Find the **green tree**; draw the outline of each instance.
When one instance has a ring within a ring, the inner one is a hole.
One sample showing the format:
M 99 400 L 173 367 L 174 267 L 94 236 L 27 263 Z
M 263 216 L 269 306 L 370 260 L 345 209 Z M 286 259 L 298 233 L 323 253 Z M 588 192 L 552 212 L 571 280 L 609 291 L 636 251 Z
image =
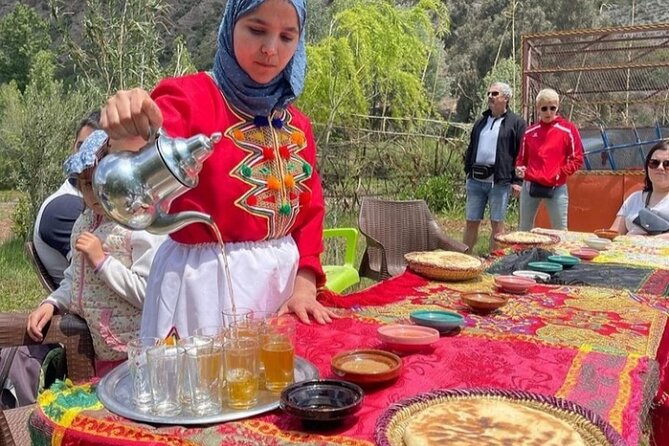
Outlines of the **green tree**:
M 39 51 L 48 49 L 51 43 L 51 39 L 48 32 L 48 23 L 40 17 L 34 9 L 18 2 L 14 9 L 0 21 L 0 84 L 15 80 L 20 91 L 24 89 L 29 80 L 29 72 L 35 58 Z
M 49 194 L 63 181 L 62 163 L 71 149 L 74 127 L 87 110 L 91 102 L 89 96 L 80 92 L 66 89 L 62 82 L 54 79 L 55 64 L 53 54 L 42 50 L 36 55 L 34 63 L 30 71 L 30 82 L 22 94 L 14 84 L 0 89 L 0 102 L 3 106 L 0 116 L 0 153 L 12 159 L 14 163 L 11 178 L 14 188 L 25 193 L 25 201 L 18 207 L 23 211 L 15 216 L 15 228 L 19 236 L 24 237 L 29 234 L 41 202 Z
M 329 34 L 322 40 L 308 48 L 309 53 L 310 69 L 300 104 L 317 122 L 331 124 L 349 122 L 354 114 L 408 118 L 429 116 L 433 111 L 429 93 L 430 89 L 426 88 L 427 71 L 437 64 L 431 64 L 431 59 L 441 54 L 436 49 L 440 38 L 448 29 L 447 11 L 441 2 L 434 0 L 421 0 L 413 6 L 398 7 L 390 0 L 351 0 L 342 2 L 329 28 Z

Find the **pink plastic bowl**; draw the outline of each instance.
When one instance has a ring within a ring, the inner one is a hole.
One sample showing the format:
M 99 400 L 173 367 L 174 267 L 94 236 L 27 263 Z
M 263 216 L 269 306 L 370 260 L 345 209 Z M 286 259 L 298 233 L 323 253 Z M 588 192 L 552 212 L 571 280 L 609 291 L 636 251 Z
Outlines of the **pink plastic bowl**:
M 433 328 L 416 325 L 402 324 L 395 324 L 378 327 L 377 334 L 379 339 L 387 344 L 391 349 L 399 351 L 409 351 L 422 349 L 438 341 L 440 336 L 439 331 Z
M 570 254 L 583 260 L 591 260 L 598 256 L 600 252 L 598 250 L 589 248 L 579 248 L 581 249 L 574 250 L 570 252 Z
M 532 286 L 536 285 L 536 280 L 529 278 L 510 275 L 504 275 L 495 277 L 495 284 L 503 290 L 508 292 L 515 293 L 523 293 L 528 291 Z

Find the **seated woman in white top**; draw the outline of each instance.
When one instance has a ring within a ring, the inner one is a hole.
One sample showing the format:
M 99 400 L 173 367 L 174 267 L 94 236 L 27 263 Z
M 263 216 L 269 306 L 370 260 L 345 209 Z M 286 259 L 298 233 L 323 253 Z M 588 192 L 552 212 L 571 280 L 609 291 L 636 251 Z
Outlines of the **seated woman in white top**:
M 635 192 L 626 199 L 617 214 L 616 218 L 610 228 L 622 234 L 634 234 L 649 235 L 642 227 L 632 222 L 637 218 L 640 209 L 647 208 L 665 219 L 669 220 L 669 142 L 663 141 L 653 146 L 646 157 L 644 167 L 645 172 L 644 187 L 642 191 Z M 669 238 L 669 233 L 656 235 L 659 237 Z

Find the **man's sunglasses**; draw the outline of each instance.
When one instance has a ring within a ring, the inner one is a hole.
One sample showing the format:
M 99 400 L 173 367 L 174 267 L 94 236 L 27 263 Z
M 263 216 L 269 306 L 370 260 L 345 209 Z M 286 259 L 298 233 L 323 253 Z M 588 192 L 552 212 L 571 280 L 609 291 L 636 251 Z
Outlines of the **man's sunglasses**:
M 497 91 L 488 91 L 487 94 L 488 96 L 497 97 L 499 94 L 499 92 Z
M 655 159 L 651 159 L 648 163 L 648 167 L 652 169 L 658 169 L 660 165 L 661 164 L 665 170 L 669 170 L 669 160 L 663 160 L 663 161 Z
M 543 106 L 539 109 L 543 112 L 545 112 L 549 110 L 550 108 L 550 111 L 556 111 L 557 109 L 557 107 L 555 106 Z

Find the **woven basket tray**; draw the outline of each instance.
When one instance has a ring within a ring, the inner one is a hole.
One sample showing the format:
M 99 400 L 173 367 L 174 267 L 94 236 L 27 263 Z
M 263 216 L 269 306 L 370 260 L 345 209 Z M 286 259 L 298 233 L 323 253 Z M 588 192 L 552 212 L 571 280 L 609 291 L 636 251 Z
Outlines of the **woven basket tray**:
M 508 391 L 497 389 L 454 389 L 452 390 L 439 390 L 418 395 L 393 404 L 377 421 L 375 429 L 375 443 L 380 446 L 405 446 L 403 438 L 405 429 L 412 417 L 422 411 L 434 405 L 449 401 L 469 399 L 504 400 L 529 407 L 552 416 L 570 425 L 581 437 L 587 446 L 625 446 L 625 442 L 617 431 L 597 414 L 575 403 L 563 399 L 521 391 Z
M 494 238 L 500 247 L 505 248 L 512 247 L 516 246 L 524 248 L 541 247 L 546 247 L 553 246 L 557 244 L 561 241 L 560 237 L 550 234 L 545 234 L 541 233 L 540 235 L 545 236 L 551 238 L 551 242 L 511 242 L 505 241 L 499 238 L 502 234 L 495 235 Z
M 448 281 L 460 281 L 469 280 L 478 277 L 483 272 L 484 268 L 483 263 L 479 269 L 457 270 L 447 269 L 429 265 L 413 262 L 409 262 L 408 266 L 411 270 L 424 277 L 437 280 Z
M 446 268 L 415 260 L 411 257 L 417 253 L 409 253 L 404 256 L 408 264 L 408 268 L 421 276 L 432 279 L 446 281 L 458 281 L 469 280 L 477 277 L 484 271 L 485 267 L 483 262 L 476 268 L 461 269 L 455 268 Z

